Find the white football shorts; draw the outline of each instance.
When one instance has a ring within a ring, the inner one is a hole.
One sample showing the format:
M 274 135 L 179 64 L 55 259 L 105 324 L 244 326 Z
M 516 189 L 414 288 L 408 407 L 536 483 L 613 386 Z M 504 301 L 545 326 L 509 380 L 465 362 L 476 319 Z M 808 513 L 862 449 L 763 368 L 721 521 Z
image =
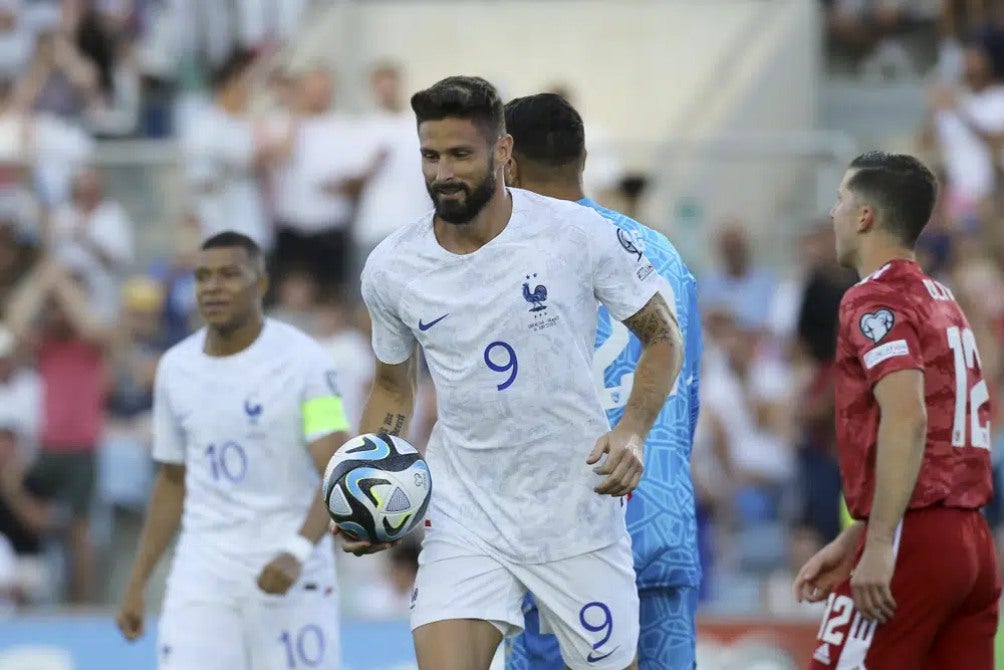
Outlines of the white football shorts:
M 278 596 L 256 591 L 238 597 L 208 588 L 200 596 L 187 589 L 184 594 L 168 592 L 159 625 L 157 652 L 158 670 L 272 670 L 302 667 L 321 670 L 341 670 L 341 658 L 338 598 L 333 579 L 324 584 L 304 577 L 284 595 Z
M 527 592 L 532 593 L 539 608 L 542 632 L 556 634 L 564 663 L 573 670 L 624 670 L 636 657 L 639 632 L 639 606 L 630 540 L 627 535 L 616 543 L 589 553 L 551 562 L 536 564 L 514 563 L 470 539 L 437 530 L 425 534 L 412 602 L 411 629 L 439 621 L 457 619 L 475 619 L 492 622 L 506 637 L 518 634 L 524 628 L 523 603 Z

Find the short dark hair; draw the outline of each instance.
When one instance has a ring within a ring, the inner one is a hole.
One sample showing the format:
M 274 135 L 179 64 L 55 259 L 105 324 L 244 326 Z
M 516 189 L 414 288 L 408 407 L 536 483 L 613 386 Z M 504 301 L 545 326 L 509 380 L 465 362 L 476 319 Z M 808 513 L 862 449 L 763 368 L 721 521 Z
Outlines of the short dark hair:
M 937 198 L 938 188 L 937 179 L 930 169 L 918 159 L 909 155 L 874 151 L 860 155 L 851 162 L 849 168 L 856 171 L 847 183 L 847 189 L 862 196 L 878 209 L 880 225 L 899 236 L 904 243 L 913 247 L 930 218 Z
M 200 248 L 204 250 L 224 248 L 241 248 L 245 250 L 249 258 L 258 268 L 263 267 L 264 257 L 263 251 L 260 247 L 253 239 L 246 235 L 235 231 L 223 231 L 212 236 L 207 239 L 201 244 Z
M 242 73 L 252 64 L 255 59 L 255 54 L 252 50 L 240 47 L 235 47 L 227 56 L 211 73 L 210 78 L 210 82 L 213 90 L 218 90 L 228 84 L 236 77 Z
M 459 118 L 471 120 L 480 128 L 487 139 L 492 140 L 506 133 L 503 103 L 498 92 L 492 84 L 480 77 L 466 76 L 452 76 L 439 81 L 429 88 L 416 92 L 411 99 L 411 106 L 419 123 L 450 118 Z
M 582 118 L 572 105 L 562 96 L 552 93 L 542 93 L 511 100 L 505 107 L 505 121 L 508 131 L 514 138 L 514 153 L 549 166 L 559 167 L 580 161 L 585 151 L 585 136 Z

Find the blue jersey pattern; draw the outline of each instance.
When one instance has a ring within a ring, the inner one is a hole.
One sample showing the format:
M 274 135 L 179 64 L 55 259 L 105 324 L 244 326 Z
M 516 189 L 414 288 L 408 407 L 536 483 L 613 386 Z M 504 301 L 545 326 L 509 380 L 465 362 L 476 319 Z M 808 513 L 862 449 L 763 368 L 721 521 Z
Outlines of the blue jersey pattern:
M 592 208 L 633 237 L 635 243 L 667 282 L 673 294 L 666 297 L 677 318 L 684 340 L 684 359 L 677 383 L 653 426 L 645 445 L 645 474 L 627 506 L 627 522 L 632 541 L 639 589 L 662 587 L 695 587 L 700 584 L 701 572 L 697 543 L 694 491 L 690 475 L 690 456 L 699 408 L 698 391 L 702 341 L 695 280 L 676 250 L 665 236 L 620 213 L 604 208 L 588 198 L 578 202 Z M 594 367 L 606 390 L 603 399 L 610 424 L 615 425 L 622 417 L 641 350 L 641 344 L 622 323 L 612 319 L 606 309 L 601 307 L 598 319 Z

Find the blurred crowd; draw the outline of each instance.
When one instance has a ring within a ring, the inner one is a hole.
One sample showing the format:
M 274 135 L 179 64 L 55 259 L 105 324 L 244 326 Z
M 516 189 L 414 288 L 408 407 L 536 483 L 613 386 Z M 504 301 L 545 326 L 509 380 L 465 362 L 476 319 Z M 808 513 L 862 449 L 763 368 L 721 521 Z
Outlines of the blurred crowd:
M 272 280 L 268 313 L 312 333 L 328 349 L 338 369 L 350 419 L 357 422 L 374 367 L 366 314 L 358 299 L 358 273 L 368 252 L 394 228 L 428 210 L 415 130 L 398 64 L 372 63 L 365 83 L 366 109 L 348 109 L 327 63 L 305 63 L 293 70 L 276 57 L 279 46 L 317 2 L 249 0 L 213 4 L 190 0 L 0 0 L 0 448 L 0 604 L 108 603 L 116 599 L 134 548 L 152 477 L 150 421 L 153 377 L 160 354 L 198 327 L 191 272 L 200 239 L 224 228 L 238 228 L 268 250 Z M 835 263 L 830 223 L 821 211 L 819 220 L 805 222 L 786 267 L 765 267 L 743 220 L 713 222 L 716 265 L 698 277 L 705 337 L 701 419 L 692 457 L 705 576 L 702 595 L 704 612 L 768 611 L 780 615 L 817 617 L 819 611 L 795 604 L 788 593 L 795 569 L 840 529 L 840 480 L 835 457 L 832 378 L 838 304 L 857 277 Z M 916 147 L 943 177 L 941 200 L 921 246 L 921 263 L 954 291 L 973 325 L 994 399 L 1004 390 L 1004 181 L 1004 30 L 993 2 L 830 0 L 826 22 L 834 63 L 851 63 L 858 77 L 903 70 L 922 74 L 929 90 L 927 124 L 918 130 Z M 172 244 L 148 263 L 137 250 L 141 231 L 133 213 L 110 195 L 108 172 L 95 166 L 103 142 L 125 138 L 165 139 L 178 150 L 185 188 L 182 217 L 162 223 Z M 345 607 L 352 616 L 405 617 L 418 553 L 413 541 L 385 555 L 339 561 Z M 599 139 L 591 132 L 589 193 L 633 215 L 645 178 L 625 175 Z M 422 448 L 435 419 L 433 391 L 426 374 L 410 439 Z M 926 51 L 909 41 L 916 27 L 934 27 L 937 37 Z M 996 504 L 987 511 L 999 529 L 1004 519 Z
M 421 175 L 417 140 L 396 64 L 374 63 L 368 80 L 370 104 L 364 113 L 347 113 L 340 104 L 331 70 L 320 62 L 291 69 L 276 53 L 308 11 L 324 2 L 247 0 L 225 3 L 140 0 L 0 0 L 0 457 L 0 603 L 9 606 L 110 602 L 132 551 L 152 476 L 150 421 L 153 379 L 160 354 L 198 327 L 192 272 L 199 241 L 219 230 L 236 228 L 256 239 L 269 254 L 271 279 L 268 312 L 315 335 L 329 351 L 339 370 L 348 413 L 356 422 L 373 371 L 366 319 L 356 296 L 361 260 L 391 229 L 422 214 L 430 206 Z M 96 164 L 104 142 L 134 138 L 165 139 L 178 149 L 185 187 L 184 216 L 169 224 L 171 245 L 149 263 L 137 253 L 138 226 L 128 210 L 108 193 L 108 173 Z M 348 562 L 372 614 L 397 617 L 406 612 L 416 549 L 409 544 L 374 562 Z M 413 426 L 417 443 L 432 426 L 426 399 Z

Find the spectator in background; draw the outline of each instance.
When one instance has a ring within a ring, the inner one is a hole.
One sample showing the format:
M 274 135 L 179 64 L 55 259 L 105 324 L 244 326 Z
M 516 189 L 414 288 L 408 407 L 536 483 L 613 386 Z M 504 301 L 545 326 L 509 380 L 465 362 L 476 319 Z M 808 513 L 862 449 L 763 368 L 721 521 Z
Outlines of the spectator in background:
M 0 163 L 15 171 L 6 178 L 15 180 L 5 183 L 5 189 L 31 184 L 41 206 L 56 206 L 68 198 L 73 174 L 85 163 L 93 148 L 93 141 L 75 124 L 52 114 L 28 112 L 17 104 L 11 81 L 0 79 Z
M 718 245 L 720 271 L 699 281 L 699 299 L 703 310 L 709 306 L 724 307 L 735 316 L 742 328 L 758 330 L 766 327 L 769 314 L 769 308 L 775 289 L 774 275 L 766 269 L 753 266 L 748 236 L 743 226 L 736 220 L 726 222 L 718 234 Z
M 300 26 L 311 0 L 229 0 L 225 2 L 200 0 L 170 0 L 162 9 L 175 37 L 172 46 L 181 60 L 193 60 L 210 69 L 218 67 L 233 49 L 260 50 L 291 40 Z
M 859 280 L 854 271 L 840 266 L 837 262 L 834 249 L 834 236 L 832 227 L 828 222 L 820 225 L 807 236 L 802 246 L 802 254 L 808 265 L 808 272 L 798 301 L 799 307 L 796 327 L 797 339 L 801 351 L 813 362 L 824 365 L 832 362 L 835 354 L 838 326 L 838 311 L 844 293 Z
M 836 260 L 832 226 L 827 223 L 818 227 L 803 240 L 801 257 L 808 266 L 801 292 L 797 299 L 798 311 L 793 363 L 796 371 L 799 402 L 792 412 L 797 425 L 796 438 L 798 445 L 798 475 L 795 480 L 802 509 L 799 517 L 825 542 L 832 540 L 840 531 L 838 508 L 841 490 L 839 467 L 836 459 L 835 426 L 834 368 L 839 308 L 844 292 L 858 281 L 855 272 L 841 267 Z
M 0 77 L 7 78 L 13 78 L 20 74 L 28 63 L 33 51 L 35 35 L 25 24 L 21 15 L 22 9 L 20 0 L 0 0 Z
M 0 325 L 0 417 L 7 417 L 7 421 L 17 423 L 13 427 L 20 438 L 19 445 L 24 451 L 24 455 L 34 454 L 39 430 L 42 393 L 41 382 L 36 372 L 28 366 L 22 364 L 18 357 L 17 342 L 11 331 Z
M 83 273 L 85 282 L 92 292 L 93 305 L 108 320 L 114 319 L 119 309 L 120 285 L 134 259 L 134 236 L 132 224 L 122 206 L 106 196 L 103 177 L 96 169 L 89 168 L 79 171 L 74 178 L 69 202 L 54 211 L 49 228 L 47 245 L 51 254 L 65 264 L 77 268 Z
M 297 83 L 297 108 L 291 123 L 291 143 L 287 157 L 278 165 L 274 188 L 277 231 L 273 276 L 280 280 L 295 267 L 309 273 L 319 281 L 323 293 L 345 286 L 353 268 L 351 230 L 354 203 L 366 174 L 367 151 L 365 138 L 359 133 L 356 123 L 332 111 L 333 80 L 330 73 L 323 69 L 313 69 L 300 74 Z
M 702 430 L 725 445 L 714 448 L 714 452 L 727 454 L 728 464 L 722 471 L 732 479 L 725 486 L 735 493 L 734 503 L 742 521 L 754 521 L 777 518 L 782 491 L 794 473 L 793 454 L 788 443 L 791 390 L 790 374 L 781 363 L 767 358 L 758 348 L 760 339 L 756 332 L 744 327 L 726 311 L 716 315 L 711 308 L 705 313 L 720 323 L 708 329 L 711 343 L 702 374 L 701 405 Z
M 24 242 L 25 236 L 14 222 L 0 217 L 0 310 L 5 305 L 10 292 L 31 266 L 35 258 L 35 247 Z
M 266 142 L 264 130 L 253 122 L 248 114 L 255 57 L 249 51 L 236 51 L 214 72 L 212 104 L 192 117 L 182 132 L 181 142 L 189 184 L 195 194 L 197 217 L 202 229 L 202 237 L 206 238 L 224 230 L 235 230 L 252 238 L 264 249 L 271 248 L 273 234 L 265 213 L 259 183 L 262 171 L 270 159 L 270 145 Z
M 926 130 L 927 139 L 935 141 L 945 167 L 947 199 L 946 206 L 950 220 L 961 223 L 964 229 L 976 230 L 987 217 L 997 182 L 997 171 L 1001 168 L 1004 148 L 1004 57 L 1004 37 L 999 30 L 988 30 L 979 38 L 967 42 L 963 54 L 962 84 L 959 88 L 943 83 L 936 86 L 929 93 L 929 120 Z
M 68 532 L 70 598 L 75 603 L 91 602 L 95 593 L 94 559 L 88 518 L 95 484 L 95 451 L 103 429 L 106 392 L 105 359 L 111 344 L 111 330 L 91 306 L 87 290 L 80 277 L 54 261 L 46 258 L 26 277 L 8 305 L 6 317 L 7 326 L 16 337 L 34 349 L 43 389 L 40 436 L 40 455 L 30 473 L 70 508 L 73 517 Z
M 62 29 L 44 31 L 37 38 L 34 52 L 31 59 L 18 82 L 16 96 L 19 106 L 38 112 L 44 112 L 72 120 L 79 120 L 87 109 L 101 104 L 101 92 L 98 74 L 92 63 L 81 54 L 69 35 Z
M 276 302 L 267 312 L 270 317 L 294 326 L 299 329 L 309 333 L 315 332 L 317 316 L 316 311 L 319 298 L 319 286 L 314 277 L 305 270 L 295 266 L 279 279 L 275 288 Z
M 150 455 L 152 436 L 151 422 L 154 378 L 159 359 L 168 346 L 162 327 L 161 317 L 164 301 L 163 287 L 151 277 L 133 276 L 122 287 L 122 317 L 116 330 L 113 345 L 109 354 L 110 391 L 107 404 L 107 425 L 99 458 L 99 473 L 100 491 L 105 501 L 115 506 L 142 510 L 148 497 L 152 474 Z
M 872 76 L 900 76 L 912 74 L 914 69 L 908 54 L 896 38 L 910 23 L 915 16 L 911 0 L 821 0 L 825 8 L 830 50 L 848 60 L 855 66 L 860 66 L 865 73 Z
M 702 597 L 730 607 L 755 607 L 760 594 L 747 579 L 752 572 L 766 573 L 782 561 L 782 502 L 794 473 L 794 455 L 790 446 L 791 380 L 785 365 L 768 357 L 757 331 L 742 327 L 728 310 L 705 310 L 706 345 L 701 384 L 701 408 L 692 460 L 698 506 L 698 537 L 708 584 L 702 584 Z
M 194 274 L 201 238 L 200 225 L 196 216 L 192 214 L 188 214 L 172 227 L 173 248 L 169 257 L 155 264 L 150 274 L 162 285 L 164 294 L 163 312 L 161 316 L 164 333 L 168 345 L 172 345 L 182 340 L 195 330 L 201 318 L 198 314 L 196 299 Z
M 369 170 L 363 185 L 353 230 L 356 266 L 352 278 L 354 284 L 358 284 L 358 276 L 370 252 L 388 235 L 401 226 L 417 219 L 432 207 L 422 175 L 420 148 L 414 114 L 406 103 L 399 66 L 389 63 L 382 63 L 373 68 L 370 77 L 370 90 L 378 109 L 362 119 L 363 129 L 369 143 Z
M 101 138 L 124 138 L 134 135 L 138 131 L 142 102 L 142 79 L 139 62 L 132 44 L 123 40 L 117 42 L 110 68 L 111 84 L 109 89 L 104 92 L 101 105 L 89 108 L 86 113 L 86 124 L 92 134 Z

